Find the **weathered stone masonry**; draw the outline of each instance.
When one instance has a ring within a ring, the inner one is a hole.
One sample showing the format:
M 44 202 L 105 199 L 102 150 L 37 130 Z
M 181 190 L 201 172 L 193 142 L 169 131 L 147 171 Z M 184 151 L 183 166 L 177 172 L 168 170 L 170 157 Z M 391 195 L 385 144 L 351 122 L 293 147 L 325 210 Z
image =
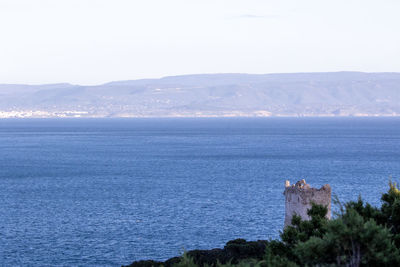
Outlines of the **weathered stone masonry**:
M 292 217 L 295 213 L 304 220 L 310 220 L 309 215 L 308 217 L 307 212 L 311 207 L 311 203 L 327 206 L 328 210 L 327 217 L 329 220 L 331 217 L 331 188 L 329 184 L 324 185 L 320 189 L 312 188 L 303 179 L 295 184 L 291 185 L 289 181 L 285 181 L 285 189 L 284 193 L 285 197 L 285 218 L 284 227 L 291 224 Z

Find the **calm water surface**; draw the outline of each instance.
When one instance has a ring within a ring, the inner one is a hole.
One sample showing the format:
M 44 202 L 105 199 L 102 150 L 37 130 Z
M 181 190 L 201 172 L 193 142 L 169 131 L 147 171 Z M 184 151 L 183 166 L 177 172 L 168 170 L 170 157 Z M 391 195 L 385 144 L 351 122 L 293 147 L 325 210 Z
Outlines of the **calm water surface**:
M 221 247 L 230 239 L 243 238 L 251 240 L 277 238 L 283 225 L 284 207 L 283 189 L 285 178 L 294 181 L 304 178 L 312 185 L 320 186 L 328 182 L 342 201 L 356 199 L 360 193 L 367 200 L 378 206 L 380 194 L 386 190 L 390 178 L 400 180 L 400 118 L 298 119 L 282 118 L 278 119 L 144 119 L 20 120 L 0 120 L 0 266 L 117 266 L 141 259 L 165 259 L 179 254 L 184 250 Z

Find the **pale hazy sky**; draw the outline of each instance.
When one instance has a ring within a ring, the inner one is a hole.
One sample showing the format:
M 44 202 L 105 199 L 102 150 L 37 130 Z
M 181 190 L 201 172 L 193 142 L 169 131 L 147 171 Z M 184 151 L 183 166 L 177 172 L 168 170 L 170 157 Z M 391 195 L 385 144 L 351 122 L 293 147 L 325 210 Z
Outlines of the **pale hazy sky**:
M 347 70 L 374 72 L 400 72 L 400 0 L 195 0 L 0 0 L 0 83 L 43 83 L 66 82 L 82 84 L 96 84 L 111 81 L 196 73 L 224 73 L 228 72 L 255 73 L 336 71 Z

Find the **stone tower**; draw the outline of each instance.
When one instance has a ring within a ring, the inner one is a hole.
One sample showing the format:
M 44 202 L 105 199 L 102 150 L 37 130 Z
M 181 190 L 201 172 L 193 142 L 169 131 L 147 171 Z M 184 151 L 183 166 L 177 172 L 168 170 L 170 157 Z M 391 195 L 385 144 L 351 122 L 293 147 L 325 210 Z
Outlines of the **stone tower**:
M 291 224 L 292 216 L 295 214 L 299 216 L 304 220 L 310 220 L 309 215 L 308 217 L 307 212 L 311 207 L 311 203 L 327 206 L 328 210 L 327 217 L 329 220 L 331 217 L 331 188 L 329 184 L 324 185 L 320 189 L 312 188 L 303 179 L 295 184 L 291 185 L 289 181 L 285 181 L 285 189 L 284 193 L 285 197 L 285 218 L 284 227 L 285 227 Z

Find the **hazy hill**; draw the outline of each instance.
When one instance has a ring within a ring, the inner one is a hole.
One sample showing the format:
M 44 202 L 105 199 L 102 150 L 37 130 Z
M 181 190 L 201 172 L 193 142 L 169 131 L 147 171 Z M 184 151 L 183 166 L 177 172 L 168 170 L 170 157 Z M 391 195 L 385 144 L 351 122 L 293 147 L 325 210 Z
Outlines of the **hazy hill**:
M 83 86 L 67 84 L 29 85 L 0 85 L 0 111 L 3 117 L 21 116 L 30 117 L 75 116 L 100 117 L 173 116 L 353 116 L 376 115 L 387 116 L 400 115 L 400 73 L 380 73 L 337 72 L 333 73 L 307 73 L 255 75 L 249 74 L 207 74 L 176 76 L 162 78 L 112 82 L 96 86 Z

